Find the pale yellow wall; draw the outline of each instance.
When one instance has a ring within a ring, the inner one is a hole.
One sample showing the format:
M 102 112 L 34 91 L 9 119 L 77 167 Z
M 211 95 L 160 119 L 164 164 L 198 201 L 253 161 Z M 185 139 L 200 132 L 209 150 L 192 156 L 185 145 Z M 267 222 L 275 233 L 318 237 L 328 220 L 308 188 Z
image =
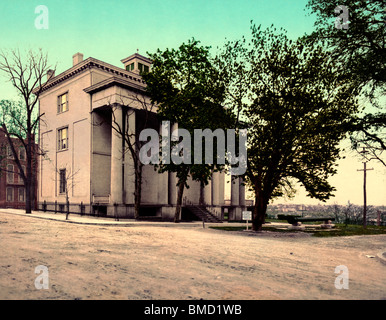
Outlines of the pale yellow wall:
M 142 199 L 144 204 L 157 204 L 158 202 L 158 192 L 167 192 L 167 188 L 159 188 L 159 176 L 154 170 L 152 165 L 146 165 L 143 167 L 142 184 Z
M 38 198 L 46 199 L 46 201 L 54 201 L 55 195 L 55 170 L 53 169 L 55 165 L 55 152 L 53 151 L 55 147 L 56 139 L 55 131 L 49 130 L 50 131 L 43 132 L 40 139 L 41 147 L 46 153 L 46 157 L 41 157 L 39 172 L 38 187 Z M 42 183 L 44 178 L 45 183 Z
M 92 142 L 92 162 L 91 173 L 92 177 L 91 190 L 91 194 L 98 196 L 108 196 L 110 193 L 110 185 L 111 173 L 110 169 L 111 165 L 111 130 L 110 119 L 106 119 L 105 117 L 95 112 L 93 114 L 93 125 L 91 129 L 93 137 Z
M 183 197 L 185 197 L 191 202 L 193 202 L 193 204 L 199 204 L 200 194 L 200 183 L 196 181 L 194 181 L 190 178 L 189 177 L 187 182 L 189 186 L 189 189 L 187 188 L 184 189 L 184 192 Z
M 41 95 L 40 100 L 40 112 L 45 114 L 40 129 L 40 140 L 42 145 L 47 152 L 46 157 L 41 159 L 39 181 L 39 201 L 57 202 L 65 202 L 64 196 L 59 194 L 59 169 L 64 168 L 75 174 L 72 181 L 69 196 L 72 203 L 90 203 L 93 194 L 97 196 L 108 196 L 111 192 L 111 144 L 112 132 L 110 120 L 105 116 L 92 111 L 99 107 L 111 105 L 116 103 L 140 109 L 144 107 L 136 100 L 137 96 L 131 91 L 117 86 L 113 86 L 91 95 L 82 91 L 85 89 L 111 76 L 108 72 L 92 69 L 77 75 Z M 142 204 L 165 204 L 169 201 L 175 205 L 177 192 L 175 175 L 166 173 L 161 175 L 154 171 L 152 166 L 145 166 L 143 172 Z M 134 174 L 132 166 L 132 161 L 128 155 L 125 159 L 125 174 L 124 182 L 126 190 L 124 196 L 126 203 L 133 203 L 134 181 Z M 68 125 L 69 146 L 68 150 L 57 152 L 57 129 Z M 190 189 L 185 189 L 184 196 L 197 205 L 200 197 L 200 183 L 189 180 Z M 68 91 L 69 110 L 57 115 L 57 97 Z M 223 205 L 224 193 L 224 182 L 219 180 L 216 184 L 218 188 L 213 194 L 215 198 L 213 204 Z M 204 193 L 207 200 L 212 193 L 209 184 Z M 102 123 L 107 119 L 108 123 Z M 168 188 L 172 190 L 168 193 Z
M 69 80 L 65 81 L 59 85 L 48 91 L 43 93 L 40 97 L 40 113 L 44 113 L 40 127 L 40 131 L 41 141 L 44 145 L 46 150 L 49 150 L 46 157 L 41 161 L 41 170 L 39 178 L 39 201 L 56 201 L 60 202 L 65 201 L 64 195 L 59 195 L 59 175 L 58 170 L 64 168 L 69 172 L 75 173 L 69 185 L 69 190 L 70 202 L 79 203 L 82 201 L 88 203 L 90 198 L 90 99 L 88 94 L 82 90 L 90 85 L 91 81 L 90 72 L 84 72 Z M 63 151 L 57 151 L 57 129 L 62 127 L 68 127 L 68 149 Z M 68 92 L 68 111 L 57 114 L 57 96 Z
M 130 90 L 122 88 L 118 86 L 114 85 L 103 90 L 97 92 L 93 94 L 92 99 L 92 104 L 94 109 L 104 106 L 109 105 L 118 104 L 130 107 L 130 108 L 141 109 L 148 108 L 149 111 L 156 112 L 157 110 L 156 106 L 151 106 L 149 97 L 144 98 L 143 96 L 136 93 Z
M 92 69 L 91 72 L 91 85 L 97 84 L 98 83 L 112 76 L 110 75 L 112 74 L 107 74 L 107 73 L 101 70 L 96 69 Z

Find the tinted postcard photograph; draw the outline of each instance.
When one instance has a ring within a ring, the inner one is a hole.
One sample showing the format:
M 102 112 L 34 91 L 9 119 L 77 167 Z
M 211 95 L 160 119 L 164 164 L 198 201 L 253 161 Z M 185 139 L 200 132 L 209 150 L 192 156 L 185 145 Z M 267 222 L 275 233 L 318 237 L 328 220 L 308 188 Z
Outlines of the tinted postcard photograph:
M 65 0 L 0 0 L 0 300 L 124 300 L 134 319 L 207 318 L 257 319 L 261 312 L 261 301 L 386 300 L 386 94 L 385 3 L 381 0 L 237 0 L 140 0 Z M 288 314 L 296 307 L 287 305 Z

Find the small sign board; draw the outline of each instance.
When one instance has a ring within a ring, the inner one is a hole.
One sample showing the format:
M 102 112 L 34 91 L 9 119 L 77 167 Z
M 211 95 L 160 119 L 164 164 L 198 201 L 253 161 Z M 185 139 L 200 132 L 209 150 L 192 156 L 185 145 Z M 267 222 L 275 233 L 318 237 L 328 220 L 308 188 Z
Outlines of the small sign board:
M 245 220 L 246 220 L 246 229 L 248 232 L 248 221 L 252 220 L 252 212 L 250 211 L 242 211 L 242 219 Z
M 252 220 L 252 212 L 250 211 L 242 211 L 242 220 L 246 220 L 248 221 Z

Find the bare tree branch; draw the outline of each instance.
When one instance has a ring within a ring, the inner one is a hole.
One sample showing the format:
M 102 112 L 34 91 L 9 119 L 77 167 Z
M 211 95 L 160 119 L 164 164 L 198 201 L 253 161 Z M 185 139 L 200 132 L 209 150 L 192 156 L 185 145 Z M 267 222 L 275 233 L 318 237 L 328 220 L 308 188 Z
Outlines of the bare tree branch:
M 23 56 L 18 48 L 7 53 L 0 51 L 0 72 L 4 73 L 21 97 L 23 103 L 6 103 L 0 100 L 0 107 L 2 111 L 1 127 L 2 131 L 6 134 L 8 142 L 14 155 L 15 161 L 20 170 L 25 184 L 26 192 L 26 214 L 31 212 L 34 185 L 36 185 L 36 177 L 33 172 L 34 160 L 37 154 L 37 149 L 35 141 L 36 130 L 41 119 L 42 115 L 39 115 L 35 107 L 37 104 L 39 96 L 43 89 L 43 79 L 51 68 L 48 64 L 47 54 L 44 54 L 41 49 L 36 52 L 30 51 Z M 16 137 L 25 149 L 26 153 L 26 172 L 22 169 L 18 155 L 12 137 Z

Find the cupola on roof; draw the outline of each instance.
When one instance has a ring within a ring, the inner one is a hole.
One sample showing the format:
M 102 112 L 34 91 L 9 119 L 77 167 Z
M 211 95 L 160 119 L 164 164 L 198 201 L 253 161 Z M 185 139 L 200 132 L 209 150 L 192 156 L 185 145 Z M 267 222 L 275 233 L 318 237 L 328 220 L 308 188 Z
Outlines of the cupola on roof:
M 124 68 L 128 71 L 130 71 L 139 74 L 143 72 L 149 72 L 150 70 L 152 61 L 148 58 L 143 56 L 138 53 L 136 53 L 126 58 L 120 61 L 124 64 Z

